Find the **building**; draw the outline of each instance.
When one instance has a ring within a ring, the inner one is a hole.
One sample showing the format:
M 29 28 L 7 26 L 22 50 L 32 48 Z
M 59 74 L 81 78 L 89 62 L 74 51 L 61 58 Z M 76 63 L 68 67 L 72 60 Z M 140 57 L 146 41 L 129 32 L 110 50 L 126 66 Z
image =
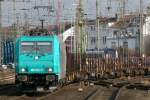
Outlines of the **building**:
M 137 49 L 139 49 L 139 38 L 140 30 L 139 32 L 140 22 L 140 16 L 136 14 L 132 14 L 134 15 L 126 15 L 122 18 L 105 18 L 105 21 L 104 18 L 101 18 L 100 21 L 99 34 L 96 26 L 96 22 L 95 20 L 91 21 L 88 21 L 87 30 L 88 39 L 87 44 L 87 50 L 90 51 L 90 50 L 95 51 L 103 49 L 110 48 L 115 49 L 119 51 L 124 50 L 124 52 L 126 52 L 125 50 L 131 51 L 130 52 L 130 54 L 134 55 L 138 53 Z M 100 36 L 99 40 L 97 40 L 97 36 L 99 35 Z M 99 47 L 98 49 L 97 45 L 98 43 Z M 122 53 L 121 51 L 120 53 Z
M 86 52 L 93 52 L 100 51 L 106 49 L 114 49 L 121 53 L 119 55 L 123 54 L 124 55 L 135 55 L 135 56 L 139 54 L 140 46 L 140 41 L 139 43 L 140 35 L 140 18 L 139 14 L 128 14 L 130 15 L 126 15 L 122 18 L 116 18 L 118 17 L 113 18 L 107 18 L 105 17 L 100 19 L 100 23 L 99 32 L 96 24 L 96 20 L 86 20 L 85 29 L 86 36 L 84 37 L 86 38 L 85 47 Z M 150 17 L 144 15 L 143 26 L 143 36 L 150 36 Z M 71 28 L 67 30 L 67 32 L 72 32 L 73 32 L 73 34 L 71 33 L 70 34 L 70 36 L 68 35 L 67 43 L 69 43 L 69 41 L 71 41 L 70 44 L 71 42 L 70 46 L 72 46 L 70 50 L 71 53 L 73 48 L 75 44 L 73 43 L 74 39 L 69 37 L 73 37 L 74 37 L 74 30 L 73 29 L 75 28 Z M 98 39 L 97 37 L 99 36 L 99 40 L 96 39 Z M 146 38 L 142 39 L 145 41 Z M 69 30 L 71 31 L 68 31 Z M 144 43 L 145 45 L 145 42 Z

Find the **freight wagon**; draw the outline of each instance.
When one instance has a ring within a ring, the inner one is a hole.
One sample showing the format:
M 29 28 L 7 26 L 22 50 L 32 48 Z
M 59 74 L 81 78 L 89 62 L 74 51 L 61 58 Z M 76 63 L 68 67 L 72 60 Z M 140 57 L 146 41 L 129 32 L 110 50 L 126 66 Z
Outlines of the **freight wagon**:
M 12 40 L 5 40 L 5 42 L 4 40 L 2 44 L 3 50 L 2 49 L 3 52 L 3 64 L 7 65 L 11 63 L 14 63 L 14 41 Z

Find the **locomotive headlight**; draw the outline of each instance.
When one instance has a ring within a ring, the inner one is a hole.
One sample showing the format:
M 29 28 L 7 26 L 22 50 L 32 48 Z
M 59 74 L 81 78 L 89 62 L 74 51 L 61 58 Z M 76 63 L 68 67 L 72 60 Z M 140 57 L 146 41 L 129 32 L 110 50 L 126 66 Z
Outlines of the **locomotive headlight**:
M 24 67 L 23 69 L 22 67 L 21 72 L 25 72 L 26 71 Z
M 35 60 L 38 60 L 40 58 L 37 56 L 36 55 Z
M 48 71 L 51 72 L 53 71 L 52 68 L 48 68 Z

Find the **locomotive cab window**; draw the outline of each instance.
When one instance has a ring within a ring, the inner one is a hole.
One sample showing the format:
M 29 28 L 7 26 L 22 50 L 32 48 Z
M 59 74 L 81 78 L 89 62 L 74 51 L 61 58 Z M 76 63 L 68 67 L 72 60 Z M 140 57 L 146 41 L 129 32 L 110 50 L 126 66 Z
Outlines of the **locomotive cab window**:
M 35 43 L 33 42 L 21 42 L 21 52 L 24 53 L 30 53 L 34 52 Z
M 33 52 L 42 54 L 47 53 L 51 53 L 52 51 L 52 42 L 22 42 L 21 45 L 21 52 L 24 53 L 35 53 Z
M 39 53 L 51 53 L 52 51 L 52 42 L 37 42 L 37 48 L 39 49 Z

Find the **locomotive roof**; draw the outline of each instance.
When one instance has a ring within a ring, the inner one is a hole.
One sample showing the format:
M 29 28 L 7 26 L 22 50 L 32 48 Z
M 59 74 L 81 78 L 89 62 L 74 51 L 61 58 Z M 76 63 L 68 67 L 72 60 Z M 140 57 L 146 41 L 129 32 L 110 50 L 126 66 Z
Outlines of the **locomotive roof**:
M 57 39 L 57 36 L 53 35 L 54 36 L 22 36 L 17 39 L 17 40 L 24 41 L 47 41 L 55 39 Z

